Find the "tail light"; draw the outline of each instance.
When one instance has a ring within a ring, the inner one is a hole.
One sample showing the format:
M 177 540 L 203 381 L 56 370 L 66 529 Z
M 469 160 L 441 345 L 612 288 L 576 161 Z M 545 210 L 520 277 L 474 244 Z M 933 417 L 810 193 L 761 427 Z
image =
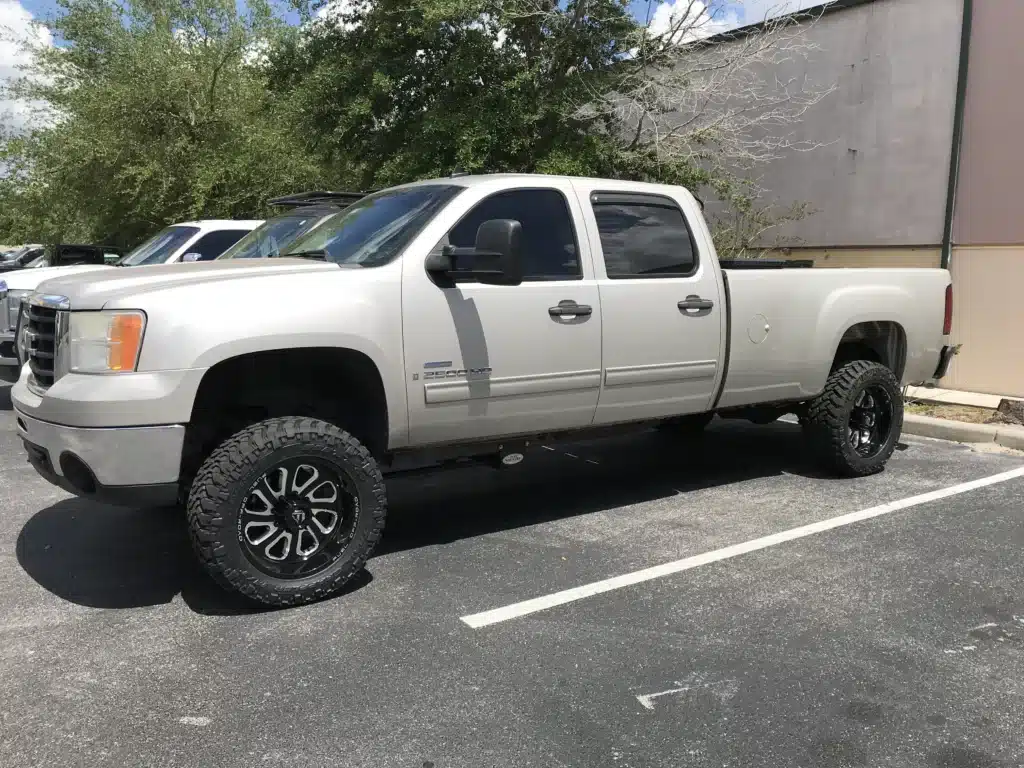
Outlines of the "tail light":
M 953 288 L 950 283 L 946 288 L 945 295 L 945 304 L 943 328 L 943 335 L 950 335 L 952 327 L 953 307 Z

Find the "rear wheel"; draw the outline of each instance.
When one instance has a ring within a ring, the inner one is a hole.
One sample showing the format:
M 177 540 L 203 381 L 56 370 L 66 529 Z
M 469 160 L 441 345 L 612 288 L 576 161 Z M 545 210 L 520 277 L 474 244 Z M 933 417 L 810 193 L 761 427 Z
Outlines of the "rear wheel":
M 240 431 L 219 446 L 201 465 L 188 498 L 188 521 L 193 546 L 202 565 L 220 585 L 266 605 L 295 605 L 314 601 L 336 592 L 360 571 L 382 534 L 386 512 L 386 498 L 383 480 L 374 458 L 354 437 L 332 424 L 311 418 L 293 417 L 266 420 Z
M 873 474 L 882 470 L 894 451 L 901 433 L 903 418 L 903 400 L 899 385 L 892 371 L 880 364 L 868 361 L 855 361 L 843 365 L 831 374 L 822 393 L 809 404 L 803 426 L 813 451 L 828 469 L 842 476 L 855 477 Z

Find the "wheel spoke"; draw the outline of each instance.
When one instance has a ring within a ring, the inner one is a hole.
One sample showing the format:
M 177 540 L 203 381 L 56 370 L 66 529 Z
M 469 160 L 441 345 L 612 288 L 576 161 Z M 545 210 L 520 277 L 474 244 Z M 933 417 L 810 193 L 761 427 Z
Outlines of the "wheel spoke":
M 287 491 L 288 471 L 286 467 L 280 466 L 264 474 L 262 481 L 270 495 L 275 501 L 283 498 Z
M 311 502 L 319 504 L 332 504 L 338 500 L 338 487 L 332 482 L 328 480 L 324 480 L 307 493 L 305 494 L 305 498 Z
M 339 517 L 338 513 L 331 509 L 317 508 L 313 508 L 310 512 L 311 520 L 323 535 L 329 535 L 333 530 L 337 524 Z
M 303 495 L 308 488 L 316 482 L 320 475 L 319 471 L 313 466 L 306 464 L 301 464 L 296 468 L 292 478 L 291 488 L 290 492 L 295 495 Z
M 243 511 L 249 515 L 262 516 L 270 516 L 273 511 L 273 504 L 269 501 L 264 493 L 259 489 L 255 489 L 249 494 L 243 507 Z
M 300 529 L 296 536 L 295 551 L 298 556 L 303 558 L 307 557 L 317 550 L 321 543 L 312 526 L 307 526 Z
M 244 527 L 244 533 L 247 541 L 254 546 L 258 546 L 266 541 L 280 529 L 277 524 L 269 520 L 266 521 L 257 521 L 246 523 Z
M 263 550 L 266 557 L 273 561 L 284 561 L 290 554 L 292 549 L 293 535 L 290 531 L 285 530 L 281 530 L 278 536 L 275 537 Z

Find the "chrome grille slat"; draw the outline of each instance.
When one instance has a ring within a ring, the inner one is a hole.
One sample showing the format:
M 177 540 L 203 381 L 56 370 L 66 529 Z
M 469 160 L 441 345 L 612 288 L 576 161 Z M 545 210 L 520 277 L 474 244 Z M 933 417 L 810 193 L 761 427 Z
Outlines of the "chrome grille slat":
M 42 389 L 52 386 L 55 379 L 57 309 L 31 304 L 27 307 L 28 339 L 28 361 L 36 386 Z

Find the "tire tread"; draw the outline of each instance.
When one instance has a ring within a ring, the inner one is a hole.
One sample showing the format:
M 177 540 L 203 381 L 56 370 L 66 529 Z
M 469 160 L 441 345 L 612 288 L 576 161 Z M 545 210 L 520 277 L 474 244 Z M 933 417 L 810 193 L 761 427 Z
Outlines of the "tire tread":
M 383 479 L 375 461 L 366 448 L 350 434 L 331 424 L 309 417 L 281 417 L 260 422 L 238 432 L 216 448 L 202 464 L 193 482 L 187 505 L 188 526 L 194 551 L 202 566 L 221 587 L 261 603 L 276 606 L 291 606 L 317 601 L 336 592 L 360 572 L 383 534 L 387 505 Z M 375 504 L 361 504 L 361 514 L 371 514 L 371 525 L 363 543 L 347 566 L 324 580 L 291 588 L 275 588 L 263 580 L 228 563 L 226 546 L 220 541 L 224 526 L 229 523 L 225 514 L 231 496 L 260 459 L 279 448 L 303 442 L 314 439 L 320 448 L 329 447 L 343 463 L 350 463 L 371 479 Z
M 845 364 L 831 373 L 822 392 L 809 403 L 804 424 L 805 430 L 814 449 L 827 468 L 845 477 L 860 477 L 874 474 L 882 470 L 893 452 L 902 427 L 903 415 L 902 396 L 898 382 L 890 369 L 872 361 L 858 360 Z M 896 433 L 896 439 L 888 439 L 889 445 L 877 456 L 865 461 L 851 461 L 847 443 L 847 421 L 846 412 L 856 394 L 867 380 L 876 379 L 888 387 L 893 396 L 893 423 L 890 430 Z

